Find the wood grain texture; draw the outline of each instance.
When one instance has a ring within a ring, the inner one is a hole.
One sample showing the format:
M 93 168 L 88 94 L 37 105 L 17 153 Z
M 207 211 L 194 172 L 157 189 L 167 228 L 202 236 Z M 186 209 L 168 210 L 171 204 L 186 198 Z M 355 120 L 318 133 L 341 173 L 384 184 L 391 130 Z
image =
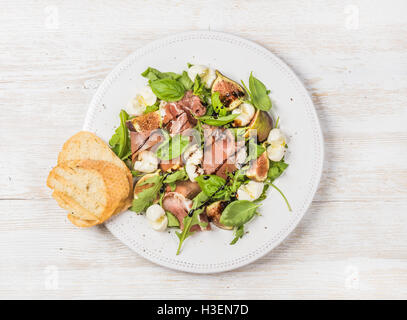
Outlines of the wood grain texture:
M 0 298 L 241 298 L 407 298 L 407 35 L 406 2 L 402 0 L 340 2 L 287 0 L 273 1 L 16 1 L 4 0 L 0 13 L 0 256 Z M 300 225 L 282 245 L 255 263 L 235 271 L 213 275 L 191 275 L 158 267 L 138 256 L 117 240 L 103 227 L 79 231 L 67 221 L 64 213 L 51 198 L 45 183 L 46 176 L 56 161 L 57 153 L 66 139 L 81 128 L 90 99 L 103 79 L 114 66 L 136 49 L 152 40 L 177 32 L 208 29 L 229 32 L 258 42 L 276 54 L 295 70 L 311 93 L 324 132 L 326 155 L 322 180 L 314 202 Z M 58 289 L 49 284 L 49 277 L 57 269 Z M 189 290 L 191 281 L 195 281 L 194 290 Z

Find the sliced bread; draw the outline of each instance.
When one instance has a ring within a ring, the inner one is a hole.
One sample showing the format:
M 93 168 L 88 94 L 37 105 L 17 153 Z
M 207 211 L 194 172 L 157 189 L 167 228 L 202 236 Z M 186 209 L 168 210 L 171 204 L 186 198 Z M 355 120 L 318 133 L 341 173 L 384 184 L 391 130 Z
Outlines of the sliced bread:
M 123 161 L 119 158 L 117 156 L 103 140 L 91 132 L 85 131 L 80 131 L 65 142 L 61 151 L 58 157 L 58 164 L 68 161 L 75 160 L 99 160 L 108 162 L 115 165 L 123 170 L 127 177 L 129 185 L 129 190 L 128 199 L 124 205 L 122 210 L 126 209 L 130 206 L 133 195 L 132 191 L 133 179 L 131 172 Z
M 128 195 L 131 190 L 125 171 L 110 162 L 97 160 L 83 160 L 69 161 L 61 162 L 50 173 L 47 181 L 47 185 L 54 190 L 53 196 L 58 202 L 60 206 L 66 209 L 70 212 L 69 217 L 74 224 L 82 226 L 102 223 L 112 215 L 122 210 L 128 203 Z

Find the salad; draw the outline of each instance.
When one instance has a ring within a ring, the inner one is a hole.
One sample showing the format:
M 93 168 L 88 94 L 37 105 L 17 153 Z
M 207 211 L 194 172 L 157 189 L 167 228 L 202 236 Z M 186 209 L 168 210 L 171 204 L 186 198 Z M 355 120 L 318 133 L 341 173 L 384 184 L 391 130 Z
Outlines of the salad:
M 240 85 L 218 71 L 205 66 L 188 64 L 183 73 L 163 72 L 150 67 L 141 74 L 148 82 L 120 113 L 120 124 L 109 142 L 111 148 L 129 167 L 135 180 L 133 201 L 130 210 L 145 215 L 154 230 L 163 232 L 169 228 L 177 228 L 176 233 L 179 239 L 177 254 L 181 251 L 184 241 L 195 232 L 211 230 L 213 226 L 232 231 L 230 244 L 234 244 L 244 236 L 246 223 L 254 218 L 270 187 L 279 192 L 291 212 L 291 208 L 283 192 L 273 182 L 289 167 L 284 158 L 287 149 L 286 138 L 279 126 L 279 118 L 273 119 L 268 112 L 272 107 L 270 92 L 262 82 L 251 73 L 247 86 L 242 80 Z

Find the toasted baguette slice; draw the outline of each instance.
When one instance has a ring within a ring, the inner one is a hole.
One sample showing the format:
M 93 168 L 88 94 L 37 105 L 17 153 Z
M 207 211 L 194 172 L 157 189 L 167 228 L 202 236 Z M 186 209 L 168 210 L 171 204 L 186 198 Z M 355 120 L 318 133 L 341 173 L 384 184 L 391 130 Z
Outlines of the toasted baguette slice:
M 99 160 L 108 162 L 115 165 L 123 170 L 126 174 L 130 189 L 128 197 L 129 201 L 126 203 L 131 203 L 133 195 L 132 189 L 133 183 L 133 178 L 131 172 L 123 161 L 119 158 L 116 155 L 105 142 L 93 133 L 86 131 L 80 131 L 65 142 L 61 151 L 58 157 L 58 164 L 68 161 L 75 160 Z
M 55 191 L 53 195 L 62 207 L 73 213 L 74 216 L 81 220 L 96 221 L 96 224 L 103 222 L 123 208 L 123 205 L 128 203 L 129 185 L 125 172 L 117 166 L 105 161 L 87 160 L 62 162 L 50 172 L 47 182 L 48 186 Z

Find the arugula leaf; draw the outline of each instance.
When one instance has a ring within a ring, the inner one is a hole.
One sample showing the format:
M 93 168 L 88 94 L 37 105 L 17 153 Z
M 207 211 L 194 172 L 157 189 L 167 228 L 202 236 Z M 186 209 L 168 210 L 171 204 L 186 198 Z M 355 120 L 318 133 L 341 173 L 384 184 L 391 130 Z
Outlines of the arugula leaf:
M 192 218 L 188 215 L 184 217 L 183 222 L 184 227 L 182 231 L 183 232 L 176 232 L 177 237 L 178 235 L 179 241 L 179 245 L 177 251 L 177 255 L 179 255 L 182 245 L 186 238 L 187 238 L 194 233 L 190 231 L 191 227 L 197 224 L 203 226 L 204 228 L 205 224 L 200 222 L 198 218 L 199 214 L 204 210 L 204 207 L 197 209 L 200 207 L 209 199 L 203 191 L 202 190 L 193 200 L 192 210 L 194 210 L 193 213 Z
M 170 160 L 179 156 L 183 153 L 188 146 L 190 142 L 188 136 L 185 136 L 178 134 L 161 144 L 156 151 L 156 156 L 162 160 Z
M 220 99 L 220 93 L 216 91 L 216 92 L 213 93 L 211 97 L 211 103 L 214 110 L 219 116 L 224 116 L 227 114 L 227 110 L 226 109 L 223 105 Z
M 272 105 L 270 97 L 268 95 L 268 91 L 265 86 L 261 81 L 254 77 L 252 73 L 251 72 L 249 80 L 250 94 L 252 101 L 252 102 L 256 108 L 265 111 L 267 111 L 271 109 Z
M 269 189 L 270 185 L 270 183 L 265 182 L 263 190 L 261 195 L 259 195 L 261 196 L 252 202 L 258 203 L 261 202 L 267 198 L 267 190 Z
M 214 175 L 202 175 L 195 178 L 203 192 L 209 197 L 215 199 L 219 199 L 224 197 L 227 191 L 226 188 L 226 180 L 218 176 Z
M 235 173 L 232 178 L 232 182 L 230 188 L 231 193 L 236 193 L 239 187 L 247 180 L 248 180 L 247 176 L 244 173 L 242 169 L 235 171 Z
M 188 176 L 185 170 L 185 168 L 181 168 L 183 169 L 174 172 L 166 176 L 165 177 L 163 181 L 165 183 L 169 184 L 174 183 L 177 181 L 183 181 L 188 179 Z
M 198 75 L 197 74 L 194 81 L 193 90 L 193 94 L 199 96 L 201 100 L 202 101 L 208 104 L 211 94 L 209 89 L 205 87 L 205 85 L 201 80 L 200 76 Z
M 156 200 L 161 188 L 163 184 L 163 177 L 158 174 L 154 174 L 135 187 L 144 186 L 149 186 L 136 194 L 134 198 L 130 210 L 137 212 L 135 213 L 140 213 L 144 211 L 153 204 L 154 200 Z
M 215 126 L 221 126 L 233 121 L 239 114 L 229 114 L 229 115 L 218 117 L 217 118 L 210 116 L 203 116 L 199 118 L 199 120 L 207 124 Z
M 220 219 L 220 223 L 227 226 L 234 226 L 238 227 L 241 226 L 250 220 L 254 216 L 259 205 L 247 200 L 236 200 L 238 201 L 231 202 L 223 211 Z
M 141 75 L 151 81 L 159 80 L 160 79 L 164 79 L 168 78 L 176 80 L 180 78 L 182 76 L 181 75 L 171 72 L 164 72 L 164 73 L 154 68 L 148 67 Z
M 144 110 L 144 114 L 145 114 L 159 110 L 159 101 L 156 102 L 156 103 L 150 106 L 147 106 L 145 112 Z
M 283 198 L 287 206 L 289 211 L 290 211 L 291 213 L 292 209 L 288 201 L 288 200 L 281 190 L 276 186 L 272 183 L 269 184 L 278 191 Z
M 272 182 L 280 176 L 285 170 L 288 166 L 288 164 L 284 162 L 284 160 L 283 159 L 278 162 L 276 162 L 270 161 L 270 167 L 268 173 L 268 179 Z
M 246 159 L 246 162 L 256 159 L 266 151 L 265 147 L 256 143 L 254 139 L 249 139 L 248 142 L 248 155 Z
M 239 127 L 235 128 L 231 128 L 227 129 L 230 130 L 236 139 L 242 137 L 243 137 L 246 132 L 247 128 L 243 127 Z
M 185 93 L 185 88 L 181 83 L 176 80 L 168 78 L 156 80 L 149 82 L 151 88 L 153 92 L 159 99 L 170 102 L 175 101 L 182 99 Z
M 179 227 L 180 225 L 179 221 L 178 220 L 171 212 L 167 211 L 166 210 L 166 214 L 168 221 L 168 225 L 166 226 L 171 227 Z
M 235 228 L 234 231 L 235 237 L 230 244 L 230 245 L 234 245 L 239 239 L 243 237 L 244 233 L 244 225 L 242 225 L 240 226 Z
M 139 177 L 144 175 L 145 173 L 139 171 L 131 170 L 131 173 L 133 177 Z
M 124 160 L 131 155 L 131 147 L 129 134 L 128 130 L 126 126 L 126 122 L 129 118 L 129 116 L 125 110 L 121 110 L 120 115 L 120 126 L 116 129 L 115 133 L 109 141 L 109 145 L 110 145 L 112 150 L 120 159 Z
M 191 90 L 194 84 L 192 80 L 189 77 L 187 72 L 185 71 L 184 70 L 181 76 L 178 80 L 184 87 L 187 90 Z

